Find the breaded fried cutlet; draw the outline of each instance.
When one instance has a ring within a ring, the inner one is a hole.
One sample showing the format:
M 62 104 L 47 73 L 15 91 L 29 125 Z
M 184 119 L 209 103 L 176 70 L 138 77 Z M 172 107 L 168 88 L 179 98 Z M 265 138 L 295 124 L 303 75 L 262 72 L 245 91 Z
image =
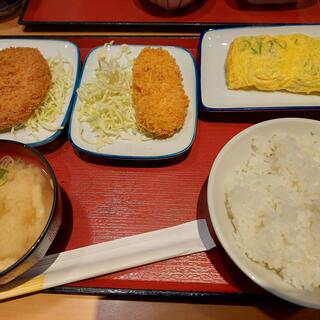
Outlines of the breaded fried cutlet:
M 146 131 L 156 138 L 165 138 L 174 135 L 177 131 L 181 129 L 184 123 L 189 103 L 189 99 L 185 93 L 180 70 L 174 58 L 170 55 L 168 51 L 161 48 L 144 48 L 135 60 L 133 68 L 133 101 L 136 113 L 137 126 Z
M 0 128 L 4 129 L 12 127 L 25 121 L 41 103 L 45 97 L 51 84 L 51 73 L 47 62 L 38 49 L 25 47 L 18 47 L 4 49 L 0 51 Z

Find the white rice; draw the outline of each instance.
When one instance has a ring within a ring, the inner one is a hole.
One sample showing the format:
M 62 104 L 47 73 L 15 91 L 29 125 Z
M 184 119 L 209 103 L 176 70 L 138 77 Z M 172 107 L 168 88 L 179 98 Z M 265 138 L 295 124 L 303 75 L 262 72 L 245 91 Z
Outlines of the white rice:
M 247 161 L 228 177 L 226 188 L 226 207 L 235 229 L 236 241 L 249 258 L 276 272 L 288 283 L 298 288 L 312 290 L 320 285 L 320 136 L 311 132 L 304 135 L 289 135 L 282 133 L 274 133 L 272 136 L 252 139 L 251 151 Z

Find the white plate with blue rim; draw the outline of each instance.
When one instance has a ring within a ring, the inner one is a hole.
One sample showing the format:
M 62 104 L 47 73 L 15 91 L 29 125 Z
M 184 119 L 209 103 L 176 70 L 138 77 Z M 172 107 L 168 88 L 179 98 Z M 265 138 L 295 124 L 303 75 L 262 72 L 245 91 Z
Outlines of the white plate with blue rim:
M 200 93 L 201 108 L 206 111 L 212 112 L 217 111 L 250 111 L 273 110 L 297 110 L 316 109 L 320 107 L 320 96 L 316 95 L 298 94 L 286 92 L 266 92 L 255 90 L 229 90 L 226 85 L 225 68 L 225 63 L 229 47 L 232 41 L 236 38 L 242 36 L 270 35 L 285 34 L 303 34 L 315 37 L 320 37 L 320 25 L 287 25 L 285 26 L 266 26 L 240 27 L 209 30 L 203 33 L 201 38 L 200 47 Z
M 79 48 L 73 43 L 65 40 L 33 39 L 0 39 L 0 50 L 11 47 L 26 47 L 37 48 L 48 62 L 52 59 L 59 56 L 64 60 L 63 67 L 65 71 L 69 73 L 68 80 L 68 86 L 65 90 L 65 97 L 59 101 L 59 110 L 56 114 L 45 127 L 37 124 L 31 128 L 31 126 L 23 126 L 14 130 L 9 129 L 0 131 L 0 139 L 12 140 L 27 144 L 34 147 L 45 145 L 56 139 L 62 132 L 68 121 L 72 107 L 74 95 L 77 85 L 80 72 L 80 59 Z M 56 79 L 51 71 L 53 78 L 53 82 L 49 90 L 48 94 L 52 94 L 52 90 L 57 80 L 61 80 L 57 75 Z
M 89 125 L 84 124 L 79 121 L 79 111 L 82 105 L 78 94 L 72 112 L 69 130 L 69 137 L 74 147 L 81 152 L 95 156 L 105 158 L 135 160 L 149 160 L 166 159 L 179 156 L 187 151 L 192 145 L 196 134 L 197 114 L 197 98 L 196 77 L 195 62 L 190 52 L 183 48 L 171 46 L 160 46 L 169 52 L 175 59 L 180 69 L 183 80 L 183 84 L 185 92 L 189 99 L 189 104 L 187 114 L 182 128 L 171 137 L 164 139 L 152 139 L 140 140 L 117 138 L 111 144 L 106 143 L 98 146 L 90 141 L 96 140 L 96 134 Z M 82 84 L 86 83 L 95 76 L 95 71 L 98 65 L 98 54 L 99 50 L 108 50 L 102 46 L 93 49 L 87 57 L 83 70 L 79 86 L 80 89 Z M 142 45 L 129 45 L 132 59 L 138 56 L 142 49 L 146 47 Z M 115 54 L 119 49 L 119 45 L 108 46 L 111 55 Z M 149 46 L 152 47 L 160 47 L 158 46 Z M 85 140 L 82 136 L 86 136 Z

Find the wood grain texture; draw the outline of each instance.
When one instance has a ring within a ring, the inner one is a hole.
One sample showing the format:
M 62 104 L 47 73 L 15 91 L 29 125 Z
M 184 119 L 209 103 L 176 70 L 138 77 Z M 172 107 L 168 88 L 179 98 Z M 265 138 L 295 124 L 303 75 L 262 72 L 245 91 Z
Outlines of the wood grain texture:
M 164 302 L 140 301 L 132 301 L 105 299 L 95 296 L 66 295 L 54 294 L 41 294 L 41 293 L 4 302 L 0 304 L 0 318 L 13 320 L 18 319 L 29 320 L 68 320 L 72 319 L 81 320 L 122 320 L 126 319 L 135 320 L 160 320 L 175 319 L 198 320 L 210 320 L 214 319 L 225 320 L 239 320 L 243 319 L 248 320 L 267 320 L 271 319 L 292 320 L 296 320 L 300 319 L 309 320 L 319 319 L 320 311 L 298 307 L 281 301 L 278 302 L 259 304 L 252 302 L 252 305 L 243 305 L 199 304 Z
M 120 163 L 92 159 L 76 153 L 69 142 L 64 142 L 62 146 L 53 152 L 47 152 L 46 156 L 54 168 L 64 195 L 64 201 L 70 203 L 64 212 L 66 221 L 51 251 L 58 251 L 110 240 L 167 227 L 207 216 L 206 199 L 206 182 L 211 165 L 219 145 L 215 140 L 214 131 L 206 130 L 211 124 L 199 124 L 199 133 L 203 132 L 209 145 L 214 146 L 209 149 L 200 143 L 198 137 L 191 151 L 185 156 L 180 159 L 169 160 L 166 164 L 160 162 L 144 163 Z M 231 288 L 212 263 L 215 252 L 209 252 L 173 259 L 107 276 L 97 280 L 90 281 L 85 284 L 105 287 L 128 288 L 197 290 L 215 290 L 214 285 L 220 285 L 219 290 L 228 291 L 238 291 L 238 288 Z M 175 287 L 175 283 L 186 284 L 186 286 Z M 227 141 L 227 134 L 221 144 Z

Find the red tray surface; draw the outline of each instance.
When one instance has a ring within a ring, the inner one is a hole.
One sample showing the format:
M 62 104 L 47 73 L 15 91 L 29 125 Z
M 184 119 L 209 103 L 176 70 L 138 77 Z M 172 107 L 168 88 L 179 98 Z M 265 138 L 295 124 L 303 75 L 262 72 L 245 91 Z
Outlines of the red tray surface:
M 200 114 L 196 138 L 191 150 L 184 156 L 170 160 L 150 162 L 137 162 L 102 160 L 79 154 L 74 150 L 65 135 L 41 150 L 53 167 L 63 192 L 64 217 L 62 227 L 51 249 L 51 253 L 71 249 L 172 226 L 200 218 L 206 218 L 211 227 L 206 200 L 207 180 L 212 163 L 219 151 L 230 138 L 251 124 L 264 119 L 276 117 L 278 113 L 242 114 Z M 223 250 L 212 231 L 218 247 L 210 251 L 172 259 L 76 283 L 69 285 L 90 288 L 118 288 L 209 292 L 240 293 L 259 293 L 263 292 L 236 267 Z M 117 43 L 153 44 L 182 46 L 188 49 L 196 56 L 199 38 L 68 38 L 80 47 L 82 61 L 91 48 L 108 42 L 112 39 Z
M 120 23 L 158 23 L 162 24 L 175 23 L 207 24 L 214 23 L 320 23 L 320 7 L 317 0 L 299 0 L 297 5 L 266 6 L 250 5 L 244 0 L 206 0 L 202 6 L 194 5 L 179 13 L 171 14 L 156 7 L 148 4 L 146 0 L 127 0 L 115 1 L 97 0 L 93 1 L 83 0 L 57 0 L 53 1 L 49 0 L 29 0 L 21 20 L 22 23 L 61 22 L 110 23 L 116 25 Z

